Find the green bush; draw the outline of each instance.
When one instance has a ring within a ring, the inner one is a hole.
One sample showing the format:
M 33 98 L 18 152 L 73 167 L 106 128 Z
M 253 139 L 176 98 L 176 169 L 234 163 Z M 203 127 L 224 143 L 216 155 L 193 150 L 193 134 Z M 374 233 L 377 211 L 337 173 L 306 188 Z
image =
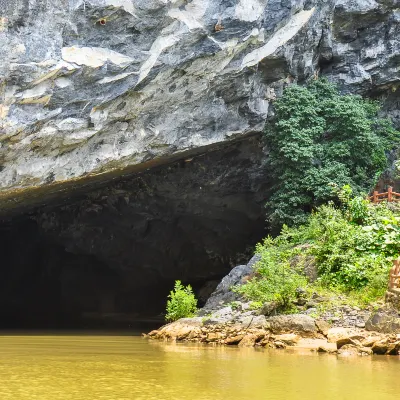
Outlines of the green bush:
M 306 87 L 293 85 L 285 89 L 282 97 L 275 102 L 276 116 L 275 120 L 267 126 L 265 134 L 269 155 L 268 165 L 274 182 L 272 193 L 267 204 L 267 215 L 272 226 L 280 227 L 284 224 L 291 225 L 305 223 L 308 214 L 314 207 L 334 198 L 331 185 L 342 187 L 347 184 L 358 194 L 369 191 L 387 165 L 387 152 L 394 147 L 400 136 L 392 127 L 391 122 L 378 118 L 379 104 L 353 95 L 340 95 L 336 87 L 325 80 L 316 80 Z
M 363 303 L 372 301 L 382 296 L 386 289 L 391 261 L 400 254 L 400 209 L 385 203 L 377 205 L 371 204 L 358 197 L 351 198 L 351 190 L 346 199 L 341 192 L 342 208 L 330 203 L 318 207 L 308 218 L 307 223 L 294 227 L 284 226 L 280 235 L 275 238 L 268 237 L 263 243 L 257 246 L 257 252 L 261 258 L 256 266 L 257 276 L 236 290 L 252 301 L 279 301 L 285 309 L 296 299 L 296 289 L 300 287 L 312 289 L 323 288 L 352 295 Z M 318 271 L 318 281 L 313 284 L 307 283 L 303 274 L 305 261 L 311 258 Z
M 166 318 L 167 321 L 175 321 L 181 318 L 186 318 L 193 317 L 197 310 L 197 300 L 190 285 L 184 287 L 180 280 L 175 281 L 174 290 L 169 293 L 166 310 L 167 311 Z
M 265 239 L 264 243 L 257 246 L 257 253 L 261 257 L 256 267 L 258 276 L 249 281 L 245 285 L 239 286 L 234 290 L 243 295 L 248 299 L 261 304 L 265 302 L 277 302 L 283 311 L 290 311 L 293 302 L 296 298 L 296 289 L 306 287 L 307 283 L 305 276 L 290 265 L 290 258 L 295 255 L 296 251 L 292 249 L 284 239 L 281 238 L 273 239 L 269 237 Z

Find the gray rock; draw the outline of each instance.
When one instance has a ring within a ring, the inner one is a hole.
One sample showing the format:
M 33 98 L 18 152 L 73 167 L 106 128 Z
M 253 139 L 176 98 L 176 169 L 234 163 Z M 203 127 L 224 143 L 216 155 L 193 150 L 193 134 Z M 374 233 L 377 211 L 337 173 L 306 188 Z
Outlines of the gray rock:
M 271 331 L 275 334 L 285 333 L 292 332 L 297 333 L 302 336 L 308 336 L 313 337 L 318 333 L 318 329 L 315 323 L 315 320 L 309 316 L 300 314 L 294 314 L 292 315 L 280 315 L 271 317 L 267 320 L 270 326 Z
M 304 314 L 309 315 L 317 312 L 318 310 L 317 308 L 313 307 L 312 307 L 308 309 L 304 312 Z
M 246 278 L 250 276 L 253 272 L 253 266 L 258 260 L 260 256 L 256 255 L 250 261 L 247 265 L 240 265 L 232 269 L 230 273 L 222 279 L 221 283 L 217 287 L 215 291 L 210 297 L 203 308 L 202 313 L 207 312 L 210 310 L 216 310 L 224 307 L 224 305 L 233 301 L 237 301 L 241 299 L 240 295 L 231 291 L 232 287 L 245 283 Z
M 395 311 L 388 309 L 380 309 L 371 315 L 371 316 L 365 324 L 366 330 L 379 332 L 384 333 L 400 333 L 400 319 L 399 315 Z
M 384 112 L 400 124 L 398 81 L 399 16 L 397 3 L 360 0 L 319 1 L 237 0 L 175 2 L 156 0 L 58 0 L 42 2 L 31 0 L 5 1 L 0 20 L 0 80 L 2 84 L 0 91 L 0 190 L 1 198 L 0 209 L 20 206 L 29 202 L 44 203 L 49 196 L 70 187 L 72 183 L 78 187 L 93 181 L 105 181 L 132 170 L 138 171 L 179 158 L 183 159 L 204 149 L 263 131 L 266 119 L 273 116 L 272 103 L 286 85 L 324 75 L 337 82 L 345 92 L 371 94 L 384 100 Z M 219 19 L 224 29 L 214 29 Z
M 217 323 L 225 323 L 231 321 L 234 317 L 234 313 L 231 308 L 232 307 L 225 307 L 213 313 L 210 319 L 214 321 L 214 320 L 219 322 Z
M 277 302 L 266 302 L 260 310 L 260 312 L 259 310 L 260 315 L 269 316 L 275 314 L 279 305 Z
M 246 329 L 249 328 L 258 328 L 262 329 L 266 327 L 267 320 L 266 320 L 265 316 L 243 315 L 237 319 L 235 324 L 237 324 Z
M 307 309 L 316 309 L 318 305 L 318 302 L 314 301 L 307 301 L 305 305 Z

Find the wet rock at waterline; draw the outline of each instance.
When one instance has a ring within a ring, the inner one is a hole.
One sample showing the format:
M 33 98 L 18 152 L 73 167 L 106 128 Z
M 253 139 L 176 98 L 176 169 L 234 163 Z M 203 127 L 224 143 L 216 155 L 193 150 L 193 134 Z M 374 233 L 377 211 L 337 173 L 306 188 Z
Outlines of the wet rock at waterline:
M 290 3 L 277 1 L 211 0 L 173 1 L 147 0 L 82 0 L 37 2 L 32 0 L 6 0 L 0 14 L 0 130 L 1 134 L 0 161 L 0 210 L 43 203 L 54 193 L 98 181 L 106 181 L 127 171 L 136 171 L 190 156 L 209 147 L 263 131 L 266 118 L 272 115 L 271 104 L 286 85 L 324 75 L 337 82 L 343 90 L 382 98 L 385 112 L 399 122 L 398 99 L 399 71 L 398 67 L 399 25 L 397 6 L 394 2 L 294 0 Z
M 336 354 L 340 357 L 365 356 L 374 354 L 383 355 L 399 355 L 400 349 L 400 335 L 369 332 L 363 329 L 351 328 L 331 328 L 323 335 L 315 329 L 316 321 L 309 317 L 303 318 L 298 315 L 283 315 L 277 330 L 277 317 L 271 317 L 261 321 L 254 317 L 249 324 L 238 323 L 238 315 L 231 315 L 231 318 L 218 319 L 216 315 L 209 318 L 214 318 L 211 324 L 204 318 L 182 319 L 169 324 L 146 335 L 149 339 L 157 340 L 198 342 L 206 344 L 236 346 L 243 348 L 252 347 L 263 347 L 277 349 L 298 349 L 314 351 L 320 353 Z

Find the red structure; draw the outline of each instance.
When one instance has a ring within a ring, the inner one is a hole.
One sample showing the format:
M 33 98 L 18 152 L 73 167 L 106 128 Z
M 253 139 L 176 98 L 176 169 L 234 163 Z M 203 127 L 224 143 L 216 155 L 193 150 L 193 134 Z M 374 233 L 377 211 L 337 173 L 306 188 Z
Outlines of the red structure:
M 392 187 L 390 185 L 387 192 L 379 193 L 377 192 L 379 191 L 374 191 L 372 196 L 369 196 L 368 199 L 374 203 L 378 203 L 383 201 L 392 202 L 400 201 L 400 193 L 394 192 Z

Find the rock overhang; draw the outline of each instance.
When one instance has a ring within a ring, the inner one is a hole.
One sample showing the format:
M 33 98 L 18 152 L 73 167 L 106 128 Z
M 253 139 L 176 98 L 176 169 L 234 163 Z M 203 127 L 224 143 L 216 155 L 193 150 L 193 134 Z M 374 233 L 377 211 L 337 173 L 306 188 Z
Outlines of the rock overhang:
M 399 85 L 398 54 L 399 20 L 395 4 L 386 2 L 310 1 L 296 0 L 286 4 L 273 0 L 230 1 L 90 0 L 52 1 L 40 6 L 30 0 L 19 0 L 4 9 L 0 25 L 1 56 L 0 85 L 0 196 L 10 200 L 5 207 L 21 204 L 32 195 L 39 199 L 49 192 L 68 191 L 70 187 L 85 187 L 90 180 L 105 181 L 128 171 L 138 171 L 225 144 L 232 140 L 262 131 L 266 120 L 273 115 L 272 103 L 286 85 L 324 75 L 339 83 L 343 90 L 365 94 L 374 93 L 384 100 L 387 113 L 396 117 L 394 89 Z

